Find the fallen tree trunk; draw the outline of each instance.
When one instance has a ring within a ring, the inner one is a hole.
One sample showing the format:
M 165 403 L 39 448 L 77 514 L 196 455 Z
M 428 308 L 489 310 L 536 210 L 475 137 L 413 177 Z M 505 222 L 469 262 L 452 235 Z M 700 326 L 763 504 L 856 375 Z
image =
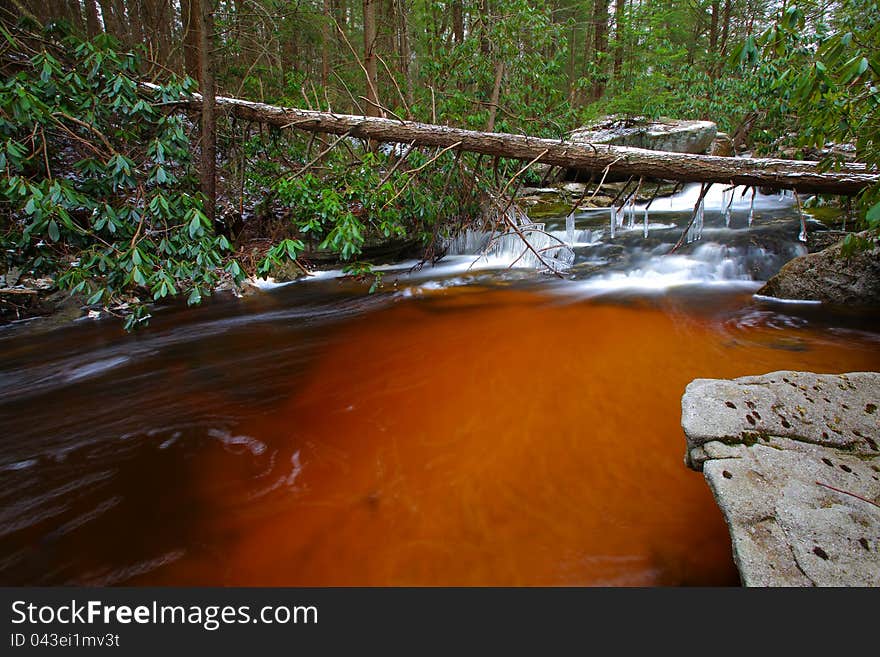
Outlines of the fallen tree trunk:
M 608 169 L 618 174 L 682 181 L 762 186 L 846 195 L 851 195 L 880 182 L 880 173 L 861 164 L 848 164 L 835 171 L 821 171 L 817 162 L 762 158 L 736 158 L 655 151 L 637 148 L 546 139 L 507 133 L 489 133 L 410 121 L 339 114 L 283 107 L 226 97 L 216 97 L 218 110 L 230 112 L 238 118 L 288 128 L 356 137 L 362 139 L 440 147 L 528 161 L 534 161 L 567 168 L 598 172 Z M 201 109 L 201 98 L 196 94 L 193 99 L 180 103 L 194 110 Z

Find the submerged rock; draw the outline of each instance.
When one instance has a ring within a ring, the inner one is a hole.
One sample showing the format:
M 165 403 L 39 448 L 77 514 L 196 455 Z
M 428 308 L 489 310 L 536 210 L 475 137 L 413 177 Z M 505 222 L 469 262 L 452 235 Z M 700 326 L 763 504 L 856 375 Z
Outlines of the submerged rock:
M 570 140 L 578 142 L 599 143 L 671 152 L 701 154 L 709 152 L 717 133 L 717 124 L 709 121 L 667 119 L 651 120 L 643 117 L 629 118 L 611 116 L 593 124 L 577 129 L 571 133 Z
M 746 586 L 880 586 L 880 415 L 880 373 L 863 372 L 835 375 L 783 371 L 732 380 L 697 379 L 689 384 L 682 400 L 682 424 L 687 440 L 686 463 L 693 469 L 703 472 L 730 529 L 735 563 Z
M 785 299 L 815 300 L 837 305 L 860 306 L 880 306 L 880 241 L 863 233 L 860 238 L 866 241 L 865 248 L 856 248 L 851 253 L 843 254 L 843 240 L 821 251 L 796 258 L 789 262 L 757 292 L 761 295 Z

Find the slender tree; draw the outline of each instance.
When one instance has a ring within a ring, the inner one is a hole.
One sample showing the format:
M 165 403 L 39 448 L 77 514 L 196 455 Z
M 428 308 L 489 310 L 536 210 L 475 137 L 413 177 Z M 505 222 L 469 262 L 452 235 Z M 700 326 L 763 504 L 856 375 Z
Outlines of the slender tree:
M 595 0 L 592 19 L 593 31 L 592 56 L 595 66 L 590 96 L 591 101 L 597 101 L 604 93 L 606 82 L 605 61 L 607 56 L 608 44 L 609 0 Z
M 376 51 L 377 34 L 376 27 L 376 5 L 379 0 L 363 0 L 364 67 L 366 72 L 366 93 L 367 103 L 366 112 L 368 116 L 383 116 L 378 93 L 378 73 Z
M 216 133 L 215 110 L 215 86 L 213 66 L 213 15 L 212 0 L 200 0 L 199 17 L 199 54 L 200 88 L 203 99 L 200 124 L 201 132 L 200 187 L 205 199 L 205 213 L 210 221 L 215 222 L 216 200 Z

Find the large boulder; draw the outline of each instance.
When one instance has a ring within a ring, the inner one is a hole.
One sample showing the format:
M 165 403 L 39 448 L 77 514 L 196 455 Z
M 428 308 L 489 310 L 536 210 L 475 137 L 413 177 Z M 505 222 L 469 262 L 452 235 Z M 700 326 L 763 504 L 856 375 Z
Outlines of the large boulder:
M 682 400 L 682 424 L 687 440 L 686 462 L 691 468 L 703 472 L 731 532 L 734 558 L 745 586 L 880 586 L 880 407 L 880 373 L 866 372 L 833 375 L 783 371 L 732 380 L 697 379 L 688 385 Z
M 717 133 L 717 126 L 714 122 L 706 121 L 666 119 L 652 120 L 643 117 L 629 118 L 611 116 L 591 125 L 580 128 L 571 133 L 570 139 L 577 142 L 598 143 L 632 147 L 671 152 L 700 154 L 709 152 Z
M 787 299 L 815 300 L 837 305 L 880 307 L 880 239 L 863 232 L 857 238 L 864 248 L 856 248 L 845 254 L 842 240 L 824 250 L 795 258 L 789 262 L 758 291 L 758 295 Z

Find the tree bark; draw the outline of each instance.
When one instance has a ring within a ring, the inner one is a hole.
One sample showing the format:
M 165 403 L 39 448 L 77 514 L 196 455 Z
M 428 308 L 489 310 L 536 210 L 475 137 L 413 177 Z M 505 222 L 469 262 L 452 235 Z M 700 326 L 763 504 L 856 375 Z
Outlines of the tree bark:
M 731 25 L 732 0 L 725 0 L 722 18 L 720 53 L 722 58 L 726 55 L 729 33 Z
M 322 66 L 321 71 L 321 81 L 322 87 L 326 88 L 328 84 L 330 72 L 330 49 L 331 27 L 331 0 L 323 0 L 321 35 L 322 55 L 321 62 Z
M 608 46 L 608 23 L 609 15 L 608 10 L 609 0 L 595 0 L 593 18 L 593 40 L 592 55 L 596 64 L 596 70 L 593 75 L 593 81 L 589 98 L 593 101 L 600 99 L 604 92 L 606 84 L 605 62 Z
M 615 0 L 615 37 L 614 50 L 613 77 L 617 80 L 621 75 L 625 46 L 624 32 L 625 18 L 625 0 Z
M 821 171 L 817 162 L 761 158 L 735 158 L 654 151 L 636 148 L 546 139 L 514 134 L 480 132 L 430 124 L 371 117 L 344 115 L 275 106 L 232 98 L 217 97 L 215 101 L 218 107 L 241 119 L 287 128 L 342 135 L 346 134 L 367 140 L 402 143 L 414 142 L 418 146 L 451 147 L 457 150 L 543 163 L 568 168 L 600 173 L 607 169 L 619 175 L 648 177 L 689 182 L 705 182 L 795 189 L 799 191 L 852 195 L 867 187 L 880 183 L 880 172 L 869 170 L 862 164 L 845 165 L 838 171 Z M 197 94 L 192 100 L 181 101 L 181 105 L 199 111 L 203 106 L 201 97 Z
M 101 7 L 101 15 L 103 20 L 105 32 L 113 36 L 122 40 L 121 30 L 122 30 L 120 19 L 116 14 L 114 3 L 109 0 L 98 0 Z
M 505 65 L 503 60 L 499 60 L 496 64 L 495 69 L 495 76 L 493 88 L 490 99 L 489 114 L 486 131 L 493 132 L 494 130 L 495 121 L 500 99 L 500 94 Z
M 216 136 L 215 109 L 215 93 L 213 67 L 213 15 L 212 0 L 200 0 L 199 27 L 199 63 L 202 98 L 200 130 L 201 134 L 200 187 L 205 199 L 205 214 L 213 224 L 215 220 L 216 196 Z
M 404 79 L 406 88 L 405 90 L 407 103 L 410 107 L 414 104 L 414 90 L 415 84 L 413 79 L 412 52 L 410 40 L 409 25 L 409 8 L 403 0 L 398 0 L 398 25 L 400 48 L 400 69 Z
M 102 30 L 97 9 L 97 0 L 84 0 L 85 2 L 86 25 L 87 35 L 91 39 L 100 34 Z
M 454 0 L 452 3 L 452 24 L 453 42 L 459 44 L 463 42 L 464 38 L 464 34 L 463 9 L 461 0 Z
M 378 91 L 378 83 L 376 49 L 376 18 L 375 5 L 378 0 L 363 0 L 364 67 L 366 71 L 367 81 L 366 95 L 368 102 L 367 115 L 378 117 L 382 116 Z
M 718 35 L 720 4 L 720 0 L 714 0 L 711 5 L 710 31 L 709 34 L 709 52 L 712 54 L 717 54 Z
M 199 0 L 181 0 L 181 21 L 183 29 L 183 41 L 182 45 L 184 62 L 184 71 L 189 77 L 200 81 L 199 52 L 199 42 L 200 4 Z

